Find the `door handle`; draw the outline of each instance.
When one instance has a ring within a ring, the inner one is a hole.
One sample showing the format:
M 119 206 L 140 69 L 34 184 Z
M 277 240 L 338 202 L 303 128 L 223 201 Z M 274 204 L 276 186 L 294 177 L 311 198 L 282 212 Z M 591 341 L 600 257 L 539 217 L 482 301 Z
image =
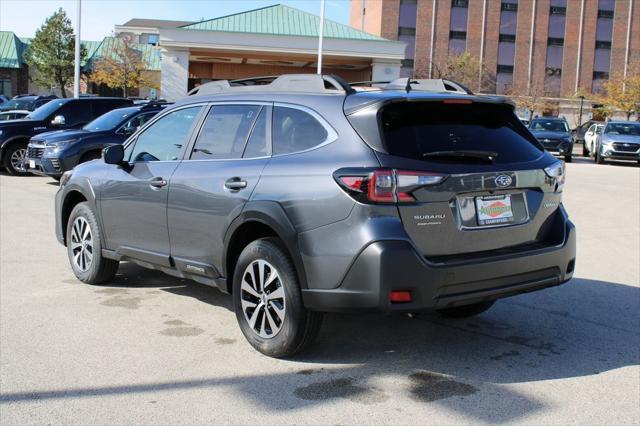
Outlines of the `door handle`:
M 155 177 L 149 181 L 150 186 L 154 187 L 155 188 L 161 188 L 167 185 L 168 182 L 164 179 L 161 177 Z
M 227 180 L 224 184 L 226 188 L 234 191 L 238 191 L 247 187 L 247 182 L 238 177 L 234 177 Z

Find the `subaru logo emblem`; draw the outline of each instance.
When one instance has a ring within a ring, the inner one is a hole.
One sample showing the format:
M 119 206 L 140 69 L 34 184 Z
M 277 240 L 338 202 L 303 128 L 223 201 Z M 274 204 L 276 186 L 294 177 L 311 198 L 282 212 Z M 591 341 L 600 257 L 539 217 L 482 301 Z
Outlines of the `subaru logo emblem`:
M 507 187 L 511 185 L 512 183 L 512 179 L 510 176 L 506 175 L 500 175 L 495 178 L 495 182 L 498 187 Z
M 622 146 L 626 147 L 630 147 L 630 144 L 626 143 Z
M 545 138 L 544 140 L 543 138 L 543 142 L 547 142 L 546 143 L 550 142 L 550 139 Z

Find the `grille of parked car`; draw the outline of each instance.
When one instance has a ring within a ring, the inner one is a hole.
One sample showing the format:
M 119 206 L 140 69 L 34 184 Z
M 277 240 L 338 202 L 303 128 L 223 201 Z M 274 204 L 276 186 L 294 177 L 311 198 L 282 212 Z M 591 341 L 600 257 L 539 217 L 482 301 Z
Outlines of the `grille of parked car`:
M 637 152 L 640 147 L 640 145 L 635 144 L 623 143 L 614 143 L 613 146 L 616 151 L 629 152 Z
M 550 148 L 554 149 L 559 147 L 561 145 L 562 141 L 558 139 L 554 139 L 542 138 L 543 139 L 539 139 L 539 140 L 543 145 L 545 148 Z
M 28 157 L 31 158 L 41 158 L 43 154 L 44 150 L 44 148 L 40 147 L 29 147 L 28 150 Z

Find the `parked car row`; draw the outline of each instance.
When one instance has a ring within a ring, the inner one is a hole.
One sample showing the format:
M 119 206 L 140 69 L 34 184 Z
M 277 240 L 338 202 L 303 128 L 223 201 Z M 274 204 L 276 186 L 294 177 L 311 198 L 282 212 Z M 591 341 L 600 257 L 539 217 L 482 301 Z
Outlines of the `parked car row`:
M 605 123 L 596 123 L 591 125 L 585 134 L 583 149 L 583 155 L 591 157 L 595 159 L 596 163 L 601 164 L 608 160 L 635 160 L 640 164 L 640 122 L 622 121 L 609 121 Z
M 102 97 L 82 97 L 50 100 L 21 119 L 15 119 L 0 121 L 0 163 L 10 175 L 25 175 L 31 172 L 48 175 L 56 178 L 79 163 L 100 157 L 101 148 L 116 143 L 121 143 L 141 125 L 163 108 L 165 104 L 152 102 L 134 106 L 131 99 Z M 107 114 L 117 109 L 115 113 Z
M 573 131 L 570 130 L 566 119 L 554 117 L 537 117 L 531 121 L 528 127 L 533 134 L 548 151 L 560 156 L 567 162 L 572 161 L 574 143 L 582 141 L 583 145 L 582 150 L 583 156 L 594 158 L 597 164 L 602 164 L 607 160 L 635 160 L 640 164 L 640 123 L 636 122 L 619 120 L 603 122 L 590 121 L 578 127 Z

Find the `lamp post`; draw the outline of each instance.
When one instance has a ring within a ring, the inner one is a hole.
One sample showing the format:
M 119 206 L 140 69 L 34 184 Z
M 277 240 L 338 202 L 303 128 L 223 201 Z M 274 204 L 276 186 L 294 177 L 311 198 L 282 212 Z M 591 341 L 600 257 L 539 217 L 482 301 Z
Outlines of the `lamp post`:
M 579 128 L 582 124 L 583 105 L 583 104 L 585 97 L 582 95 L 579 96 L 580 100 L 579 117 L 577 128 L 578 126 Z
M 80 32 L 81 30 L 81 0 L 77 0 L 77 20 L 76 24 L 75 47 L 74 74 L 74 98 L 79 98 L 80 94 L 80 70 L 81 36 Z

